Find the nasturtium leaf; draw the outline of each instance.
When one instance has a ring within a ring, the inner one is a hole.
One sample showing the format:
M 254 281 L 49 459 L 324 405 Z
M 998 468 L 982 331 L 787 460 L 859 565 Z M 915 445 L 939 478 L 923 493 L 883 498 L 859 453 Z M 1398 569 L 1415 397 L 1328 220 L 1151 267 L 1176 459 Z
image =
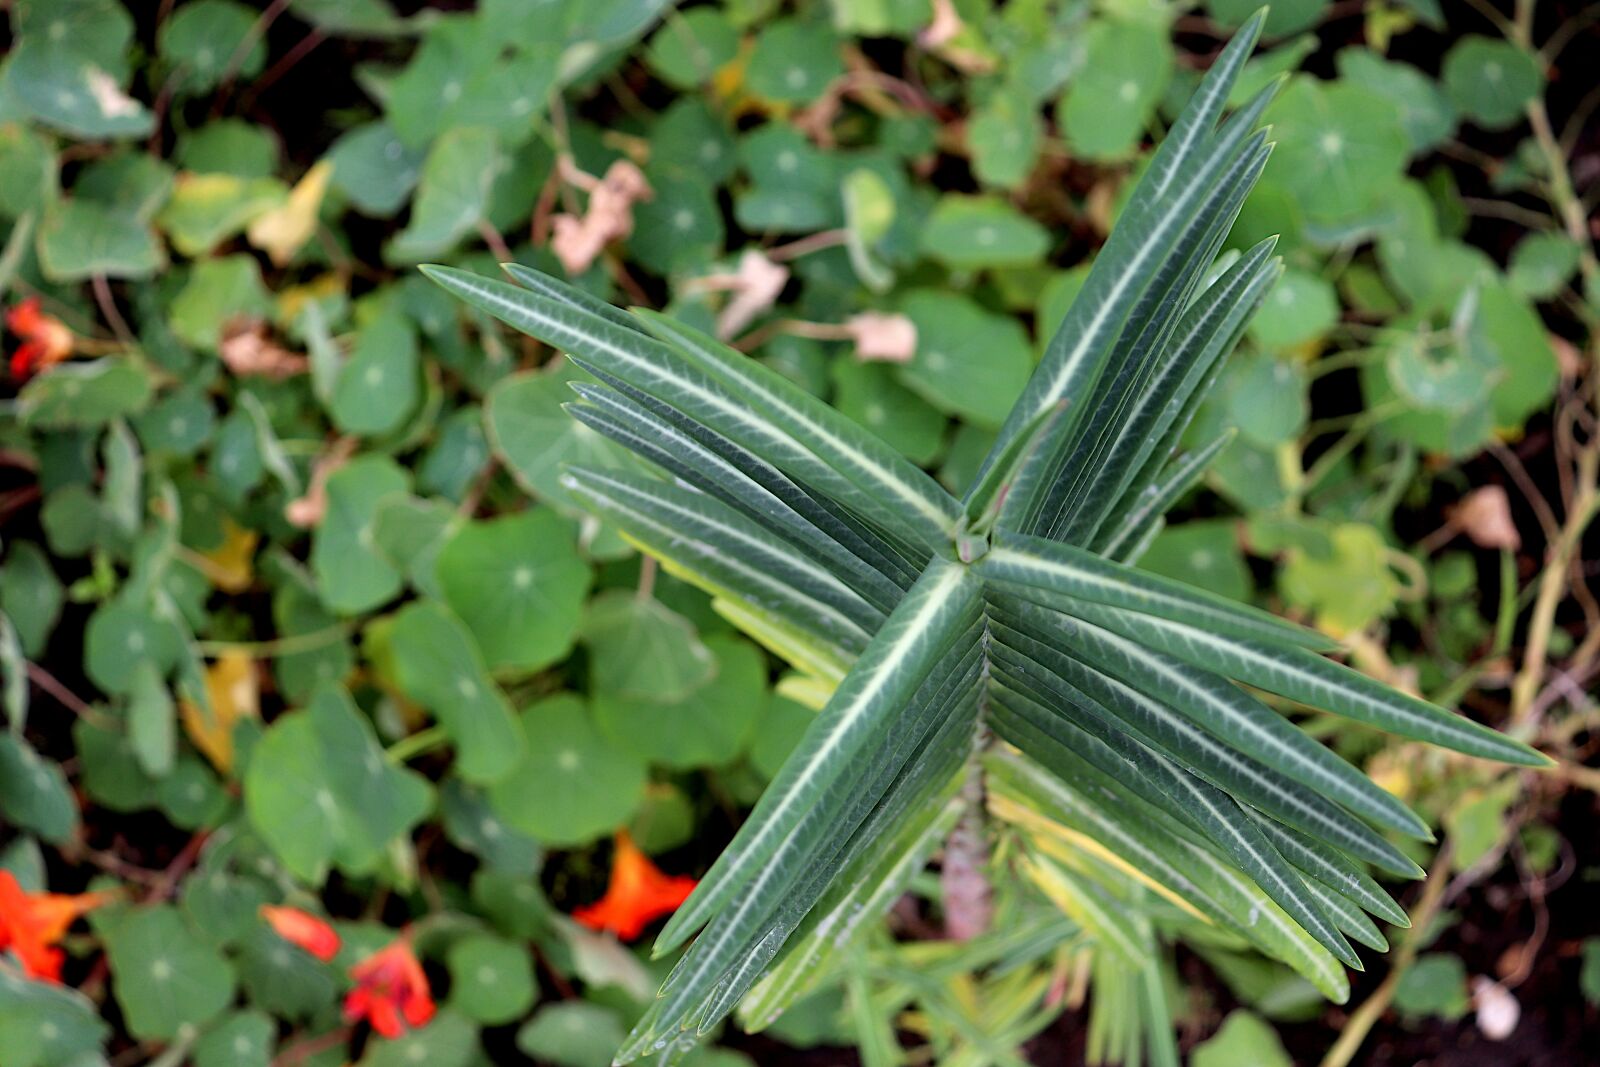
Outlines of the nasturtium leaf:
M 170 307 L 170 324 L 175 335 L 182 341 L 196 348 L 216 352 L 220 346 L 226 327 L 235 320 L 264 319 L 272 314 L 272 302 L 262 280 L 259 264 L 255 258 L 245 253 L 198 261 L 193 267 L 184 286 L 174 298 Z
M 697 180 L 708 193 L 716 185 L 726 181 L 738 165 L 735 142 L 726 120 L 713 112 L 703 101 L 692 97 L 684 97 L 663 111 L 650 127 L 651 171 L 661 170 Z M 711 9 L 697 7 L 690 15 Z
M 258 908 L 251 912 L 252 928 L 237 947 L 236 966 L 246 1000 L 252 1007 L 289 1020 L 309 1020 L 337 1005 L 341 981 L 335 978 L 328 965 L 290 944 L 261 922 Z
M 68 843 L 78 827 L 78 812 L 71 788 L 59 765 L 41 756 L 17 734 L 0 732 L 0 813 L 6 822 L 58 845 Z
M 210 441 L 216 426 L 215 408 L 209 396 L 202 390 L 192 387 L 179 387 L 133 418 L 133 423 L 146 453 L 162 453 L 178 457 L 192 457 Z
M 806 232 L 840 224 L 843 215 L 838 200 L 839 158 L 819 149 L 789 124 L 771 123 L 739 139 L 737 147 L 738 161 L 751 178 L 752 186 L 735 197 L 735 219 L 749 231 Z
M 1432 1016 L 1450 1020 L 1457 1019 L 1466 1013 L 1470 1006 L 1467 971 L 1460 957 L 1450 953 L 1434 952 L 1420 955 L 1413 964 L 1401 974 L 1394 991 L 1394 1007 L 1402 1016 L 1410 1018 Z
M 325 605 L 337 614 L 352 615 L 375 608 L 393 597 L 400 590 L 401 574 L 375 551 L 373 528 L 378 505 L 387 497 L 406 493 L 408 486 L 407 474 L 391 459 L 380 455 L 359 456 L 329 476 L 326 485 L 327 506 L 325 517 L 314 533 L 309 563 L 320 595 Z
M 15 541 L 8 545 L 9 550 L 0 569 L 0 599 L 4 612 L 15 628 L 24 654 L 37 659 L 43 652 L 61 611 L 64 595 L 61 583 L 54 573 L 48 557 L 38 545 L 30 541 Z
M 435 574 L 444 600 L 471 631 L 489 669 L 532 672 L 564 658 L 573 648 L 590 580 L 590 571 L 573 544 L 569 524 L 548 509 L 532 508 L 517 514 L 462 526 L 446 542 L 435 560 Z
M 817 98 L 834 78 L 844 72 L 839 40 L 824 23 L 787 18 L 770 22 L 760 31 L 746 69 L 745 84 L 752 93 L 769 100 L 785 103 L 805 103 Z
M 1388 382 L 1406 403 L 1417 410 L 1462 413 L 1482 405 L 1503 375 L 1496 353 L 1481 342 L 1481 338 L 1470 332 L 1437 340 L 1430 332 L 1402 332 L 1390 339 L 1385 346 L 1384 361 Z
M 1331 0 L 1287 0 L 1270 6 L 1263 27 L 1263 34 L 1269 37 L 1276 37 L 1300 31 L 1316 24 Z M 1252 0 L 1206 0 L 1206 7 L 1213 19 L 1225 26 L 1235 28 L 1242 24 L 1263 7 Z
M 435 574 L 435 561 L 440 550 L 458 526 L 466 521 L 448 504 L 442 501 L 395 495 L 382 501 L 377 509 L 374 526 L 374 540 L 379 552 L 397 569 L 404 574 L 406 582 L 419 592 L 431 597 L 443 598 Z
M 1293 1063 L 1272 1026 L 1251 1012 L 1240 1009 L 1230 1013 L 1214 1035 L 1195 1047 L 1190 1062 L 1192 1067 L 1231 1067 L 1248 1063 L 1253 1067 L 1293 1067 Z
M 254 422 L 244 408 L 234 407 L 220 422 L 213 438 L 209 466 L 216 474 L 217 489 L 231 506 L 239 506 L 265 478 L 266 470 Z
M 624 823 L 642 800 L 646 779 L 645 763 L 615 747 L 596 727 L 582 701 L 572 694 L 562 694 L 531 705 L 521 713 L 521 727 L 526 741 L 520 761 L 506 777 L 489 787 L 491 805 L 512 826 L 554 847 L 574 846 L 596 840 Z
M 884 364 L 838 360 L 831 367 L 836 392 L 833 401 L 838 409 L 920 465 L 932 464 L 943 445 L 945 418 L 899 382 L 892 368 Z
M 253 827 L 287 869 L 300 878 L 320 884 L 332 866 L 355 876 L 374 872 L 392 841 L 409 832 L 432 807 L 432 789 L 423 777 L 389 763 L 370 724 L 343 689 L 330 687 L 319 690 L 307 708 L 278 716 L 253 748 L 244 781 L 245 808 Z
M 191 257 L 204 256 L 224 241 L 243 232 L 252 221 L 282 204 L 288 192 L 287 186 L 275 177 L 243 177 L 230 173 L 186 173 L 179 176 L 171 196 L 156 219 L 157 224 L 179 252 Z
M 295 639 L 295 647 L 273 658 L 274 677 L 285 698 L 292 703 L 303 703 L 320 685 L 340 683 L 354 666 L 354 656 L 338 619 L 326 609 L 308 581 L 290 579 L 279 584 L 273 595 L 272 606 L 273 625 L 280 636 Z
M 510 704 L 487 673 L 483 659 L 468 629 L 443 606 L 424 600 L 407 606 L 395 616 L 387 639 L 398 681 L 406 693 L 433 712 L 456 746 L 457 772 L 467 781 L 480 784 L 500 781 L 515 767 L 522 754 L 522 742 Z
M 1258 344 L 1270 349 L 1283 349 L 1321 337 L 1337 323 L 1339 312 L 1338 299 L 1332 285 L 1316 274 L 1293 269 L 1284 271 L 1268 294 L 1260 310 L 1251 322 L 1248 333 Z
M 739 35 L 726 14 L 716 6 L 700 6 L 678 13 L 670 14 L 650 39 L 644 55 L 645 62 L 654 74 L 673 88 L 689 91 L 708 83 L 713 75 L 736 56 L 739 46 Z
M 549 934 L 557 914 L 541 890 L 538 880 L 521 871 L 507 871 L 481 865 L 473 876 L 470 888 L 471 898 L 476 909 L 493 923 L 496 929 L 507 935 L 522 939 L 538 938 Z
M 625 1039 L 625 1029 L 617 1013 L 608 1007 L 580 1000 L 569 1000 L 544 1006 L 516 1034 L 517 1049 L 533 1059 L 561 1067 L 609 1067 L 613 1054 Z
M 16 219 L 27 213 L 39 211 L 57 197 L 57 160 L 49 140 L 29 127 L 19 124 L 0 125 L 0 218 Z
M 512 827 L 494 810 L 484 792 L 455 778 L 445 780 L 440 792 L 440 816 L 446 835 L 457 846 L 479 857 L 486 869 L 532 879 L 536 878 L 543 858 L 543 849 L 537 841 Z
M 716 660 L 689 621 L 654 598 L 623 590 L 608 590 L 596 596 L 589 604 L 582 623 L 582 637 L 590 655 L 590 672 L 594 689 L 624 699 L 682 700 L 710 680 L 716 671 Z
M 215 772 L 197 757 L 185 755 L 175 763 L 170 773 L 160 779 L 157 786 L 157 805 L 170 823 L 178 828 L 193 831 L 217 825 L 227 814 L 233 801 Z
M 1388 562 L 1388 550 L 1376 528 L 1362 523 L 1342 523 L 1328 532 L 1331 551 L 1325 554 L 1299 548 L 1291 549 L 1279 576 L 1279 587 L 1287 601 L 1313 613 L 1319 626 L 1337 635 L 1357 632 L 1391 613 L 1401 587 Z
M 89 798 L 109 810 L 120 812 L 136 811 L 153 806 L 157 800 L 157 782 L 142 771 L 134 754 L 126 732 L 115 721 L 103 722 L 80 719 L 73 726 L 73 740 L 79 759 L 80 782 Z
M 241 1011 L 226 1016 L 204 1034 L 194 1046 L 194 1067 L 270 1067 L 277 1042 L 277 1024 L 273 1018 L 261 1011 Z
M 1085 34 L 1085 60 L 1070 81 L 1058 112 L 1066 140 L 1078 154 L 1091 159 L 1107 159 L 1121 156 L 1137 145 L 1165 89 L 1173 64 L 1170 36 L 1164 27 L 1137 22 L 1106 19 L 1092 22 Z
M 1444 814 L 1442 820 L 1453 846 L 1450 862 L 1455 871 L 1467 871 L 1482 861 L 1514 831 L 1507 817 L 1508 809 L 1519 800 L 1520 790 L 1513 782 L 1503 780 L 1485 788 L 1472 789 L 1460 796 Z
M 109 278 L 144 278 L 153 275 L 166 265 L 166 257 L 158 240 L 147 224 L 132 214 L 94 201 L 79 198 L 54 202 L 46 211 L 37 237 L 40 267 L 49 279 L 58 282 L 79 282 L 98 276 Z
M 1017 93 L 1001 91 L 996 93 L 976 112 L 968 123 L 967 136 L 975 173 L 983 183 L 1004 188 L 1015 188 L 1030 174 L 1037 157 L 1044 126 L 1033 101 Z
M 5 83 L 1 92 L 42 125 L 84 141 L 143 137 L 152 130 L 154 118 L 149 109 L 125 92 L 124 57 L 86 54 L 83 48 L 86 39 L 96 36 L 94 30 L 79 29 L 76 33 L 64 30 L 61 36 L 23 37 L 14 47 L 3 70 Z
M 447 130 L 433 142 L 424 161 L 408 224 L 388 245 L 384 256 L 393 263 L 412 263 L 442 256 L 486 221 L 492 187 L 506 161 L 493 134 L 482 128 L 470 127 Z
M 654 764 L 675 769 L 722 766 L 733 762 L 749 741 L 756 722 L 762 718 L 767 700 L 765 659 L 757 648 L 739 638 L 718 636 L 706 638 L 705 645 L 715 659 L 715 673 L 711 679 L 677 700 L 618 695 L 600 686 L 592 700 L 595 720 L 615 745 Z
M 110 1026 L 98 1016 L 95 1004 L 79 991 L 61 985 L 28 979 L 12 967 L 0 967 L 0 1046 L 6 1050 L 7 1067 L 66 1067 L 76 1063 L 94 1064 L 102 1044 L 110 1035 Z M 619 1043 L 622 1037 L 620 1026 L 615 1024 Z
M 128 728 L 130 745 L 141 768 L 152 778 L 161 778 L 172 770 L 176 754 L 176 709 L 162 673 L 153 661 L 143 660 L 134 667 L 128 701 Z
M 358 1067 L 414 1067 L 420 1063 L 430 1067 L 468 1067 L 478 1050 L 477 1030 L 468 1019 L 452 1010 L 444 1009 L 425 1026 L 410 1030 L 394 1040 L 375 1039 L 359 1062 Z
M 506 42 L 483 16 L 448 14 L 433 21 L 408 65 L 391 83 L 385 109 L 387 120 L 407 146 L 418 147 L 452 141 L 451 135 L 472 129 L 486 136 L 526 137 L 543 106 L 557 70 L 549 57 L 506 54 Z
M 1395 101 L 1357 83 L 1323 83 L 1303 76 L 1294 78 L 1269 107 L 1265 117 L 1276 132 L 1277 144 L 1263 174 L 1263 182 L 1278 185 L 1295 197 L 1308 218 L 1327 223 L 1342 223 L 1368 210 L 1399 181 L 1411 146 Z
M 640 849 L 648 854 L 657 854 L 681 847 L 693 840 L 696 824 L 694 804 L 683 791 L 670 783 L 652 782 L 647 788 L 645 798 L 629 824 L 628 832 Z
M 511 1022 L 525 1015 L 536 999 L 538 990 L 528 949 L 522 945 L 489 935 L 473 934 L 458 941 L 446 952 L 446 962 L 451 976 L 450 1005 L 467 1017 L 483 1025 L 499 1025 Z
M 221 1013 L 234 999 L 235 973 L 231 965 L 189 927 L 177 909 L 166 904 L 135 910 L 115 923 L 105 935 L 114 993 L 130 1032 L 140 1040 L 173 1041 L 189 1026 L 201 1026 Z
M 1397 104 L 1402 125 L 1407 135 L 1413 155 L 1431 150 L 1449 138 L 1457 125 L 1457 112 L 1450 100 L 1435 81 L 1414 67 L 1398 61 L 1388 60 L 1365 48 L 1348 46 L 1337 54 L 1337 65 L 1341 79 L 1377 91 Z
M 1288 497 L 1275 452 L 1240 435 L 1222 450 L 1208 471 L 1207 480 L 1226 498 L 1245 511 L 1271 509 Z
M 1471 342 L 1494 354 L 1503 372 L 1492 393 L 1492 409 L 1496 426 L 1520 425 L 1526 417 L 1545 404 L 1554 393 L 1559 376 L 1559 366 L 1549 335 L 1537 313 L 1508 287 L 1502 284 L 1483 285 L 1476 295 L 1476 304 L 1469 328 Z
M 651 199 L 634 206 L 635 231 L 628 239 L 629 250 L 642 266 L 665 275 L 698 267 L 721 253 L 725 235 L 722 211 L 715 198 L 713 187 L 702 177 L 662 173 L 653 168 L 647 175 L 654 193 Z
M 1561 292 L 1577 269 L 1581 255 L 1579 246 L 1564 234 L 1546 232 L 1531 234 L 1520 241 L 1512 250 L 1508 273 L 1509 286 L 1522 296 L 1537 300 L 1552 299 Z
M 1040 260 L 1049 249 L 1050 235 L 1036 222 L 1002 200 L 983 196 L 952 194 L 942 196 L 923 230 L 921 246 L 925 253 L 952 269 L 973 270 L 989 267 L 1029 265 Z
M 355 207 L 364 214 L 382 218 L 392 217 L 402 208 L 421 177 L 425 154 L 422 150 L 409 147 L 387 122 L 374 121 L 350 129 L 335 141 L 326 158 L 333 163 L 332 187 L 344 194 Z
M 98 608 L 88 621 L 85 637 L 84 669 L 89 678 L 105 693 L 124 696 L 132 691 L 136 669 L 143 661 L 152 664 L 163 674 L 177 663 L 180 652 L 181 634 L 174 620 L 161 617 L 152 608 L 124 602 L 110 602 Z
M 329 406 L 333 421 L 343 432 L 364 436 L 375 436 L 395 431 L 416 407 L 420 396 L 420 358 L 416 334 L 410 320 L 395 311 L 378 316 L 359 330 L 353 349 L 339 371 Z
M 1299 433 L 1309 415 L 1306 375 L 1301 364 L 1260 352 L 1242 352 L 1235 355 L 1227 369 L 1221 390 L 1226 399 L 1230 425 L 1237 426 L 1242 436 L 1259 445 L 1274 446 L 1289 440 Z
M 173 159 L 181 169 L 197 174 L 229 174 L 245 179 L 270 177 L 278 165 L 279 145 L 272 131 L 267 127 L 236 118 L 225 118 L 212 121 L 182 135 L 177 142 Z
M 1206 519 L 1186 522 L 1163 529 L 1139 561 L 1139 566 L 1154 573 L 1193 585 L 1241 601 L 1249 601 L 1253 582 L 1242 555 L 1234 520 Z
M 524 488 L 536 497 L 559 507 L 575 508 L 559 480 L 568 466 L 596 469 L 637 469 L 639 463 L 625 449 L 573 419 L 561 406 L 577 398 L 569 382 L 594 382 L 593 378 L 565 361 L 549 370 L 517 373 L 499 382 L 490 393 L 485 403 L 485 421 L 492 448 Z
M 990 313 L 969 299 L 937 290 L 916 290 L 903 297 L 900 308 L 917 327 L 916 355 L 899 369 L 900 380 L 941 411 L 995 429 L 1003 422 L 1033 370 L 1033 347 L 1026 333 L 1013 317 Z
M 176 90 L 197 94 L 211 90 L 225 77 L 235 76 L 248 81 L 261 71 L 266 55 L 266 41 L 255 28 L 260 13 L 236 0 L 195 0 L 181 6 L 162 22 L 157 41 L 159 55 L 172 69 Z
M 1516 44 L 1479 35 L 1466 35 L 1456 40 L 1444 58 L 1441 80 L 1451 99 L 1467 118 L 1487 129 L 1504 129 L 1523 120 L 1525 106 L 1542 91 L 1545 78 L 1538 59 Z
M 418 486 L 420 491 L 437 494 L 452 501 L 460 501 L 482 471 L 490 455 L 481 413 L 478 406 L 467 404 L 440 421 L 433 441 L 418 467 Z

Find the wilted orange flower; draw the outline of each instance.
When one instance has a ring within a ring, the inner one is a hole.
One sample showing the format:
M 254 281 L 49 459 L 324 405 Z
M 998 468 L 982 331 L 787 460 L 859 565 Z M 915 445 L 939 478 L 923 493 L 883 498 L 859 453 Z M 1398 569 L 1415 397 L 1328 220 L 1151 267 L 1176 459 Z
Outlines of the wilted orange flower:
M 56 946 L 73 922 L 84 913 L 110 901 L 113 894 L 97 893 L 70 895 L 46 893 L 31 894 L 24 891 L 14 876 L 8 871 L 0 870 L 0 951 L 9 950 L 15 952 L 28 976 L 59 983 L 64 954 Z
M 434 1016 L 435 1008 L 426 976 L 406 936 L 402 935 L 388 946 L 353 966 L 348 973 L 357 986 L 346 995 L 343 1010 L 345 1021 L 353 1023 L 366 1018 L 379 1035 L 391 1039 L 401 1036 L 407 1027 L 414 1028 L 425 1024 Z
M 23 340 L 10 358 L 10 371 L 13 378 L 20 381 L 70 356 L 74 348 L 74 336 L 71 330 L 59 320 L 43 312 L 39 297 L 30 297 L 9 309 L 4 316 L 8 329 Z
M 280 937 L 296 945 L 323 962 L 331 960 L 339 951 L 341 944 L 340 936 L 327 922 L 302 910 L 284 906 L 263 905 L 260 910 L 263 917 Z
M 650 922 L 675 910 L 695 889 L 697 882 L 691 877 L 666 875 L 655 867 L 624 830 L 616 835 L 612 870 L 606 894 L 597 903 L 575 910 L 572 915 L 579 923 L 597 930 L 610 930 L 625 940 L 636 940 Z

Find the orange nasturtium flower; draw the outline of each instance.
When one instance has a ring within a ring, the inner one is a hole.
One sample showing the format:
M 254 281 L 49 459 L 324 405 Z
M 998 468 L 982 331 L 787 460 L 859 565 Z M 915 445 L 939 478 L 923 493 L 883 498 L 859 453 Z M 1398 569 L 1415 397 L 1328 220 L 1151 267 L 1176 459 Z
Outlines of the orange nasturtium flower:
M 74 348 L 74 336 L 71 330 L 59 320 L 43 312 L 39 297 L 30 297 L 13 306 L 4 315 L 8 329 L 23 340 L 10 358 L 10 372 L 14 380 L 21 381 L 71 355 Z
M 0 952 L 8 949 L 15 952 L 28 976 L 58 983 L 65 954 L 55 946 L 65 935 L 67 930 L 79 916 L 110 901 L 114 894 L 101 892 L 75 895 L 25 892 L 10 871 L 0 870 Z
M 610 930 L 625 940 L 636 940 L 650 922 L 675 910 L 693 891 L 697 883 L 692 877 L 666 875 L 655 867 L 624 830 L 616 834 L 612 871 L 606 893 L 597 903 L 574 910 L 573 916 L 579 923 L 597 930 Z
M 337 932 L 324 920 L 299 909 L 283 906 L 263 905 L 260 910 L 263 917 L 280 937 L 294 944 L 324 963 L 330 960 L 339 952 L 341 940 Z
M 367 1019 L 376 1033 L 386 1038 L 398 1038 L 407 1029 L 423 1026 L 434 1016 L 435 1008 L 425 973 L 410 944 L 409 937 L 404 934 L 389 945 L 352 967 L 349 973 L 356 986 L 346 996 L 343 1007 L 344 1018 L 349 1024 Z

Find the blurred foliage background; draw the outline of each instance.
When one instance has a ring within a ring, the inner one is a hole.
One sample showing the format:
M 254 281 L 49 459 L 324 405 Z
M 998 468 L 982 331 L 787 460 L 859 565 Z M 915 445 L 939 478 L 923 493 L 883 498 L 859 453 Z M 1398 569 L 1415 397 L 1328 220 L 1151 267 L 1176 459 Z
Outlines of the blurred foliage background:
M 631 943 L 675 884 L 649 867 L 655 903 L 593 908 L 635 852 L 680 877 L 702 872 L 825 697 L 566 499 L 561 465 L 635 463 L 561 411 L 576 373 L 556 354 L 466 311 L 411 269 L 419 262 L 534 264 L 613 302 L 665 308 L 783 371 L 960 489 L 1085 275 L 1149 146 L 1255 0 L 807 0 L 562 0 L 425 5 L 383 0 L 11 0 L 0 72 L 0 261 L 9 375 L 0 398 L 0 651 L 7 729 L 0 742 L 0 1034 L 4 1066 L 604 1063 L 665 972 Z M 1593 911 L 1600 607 L 1595 591 L 1600 288 L 1592 210 L 1600 185 L 1597 7 L 1561 0 L 1280 0 L 1240 93 L 1288 78 L 1270 113 L 1277 149 L 1229 244 L 1277 234 L 1288 267 L 1192 433 L 1240 432 L 1141 564 L 1308 621 L 1346 641 L 1358 667 L 1528 739 L 1561 761 L 1547 774 L 1497 768 L 1321 720 L 1311 725 L 1438 825 L 1437 874 L 1403 898 L 1416 922 L 1336 1010 L 1283 967 L 1225 946 L 1167 951 L 1148 964 L 1193 1063 L 1572 1062 L 1600 1022 L 1600 923 Z M 939 884 L 921 881 L 834 981 L 760 1038 L 734 1033 L 693 1063 L 1013 1064 L 1138 1056 L 1090 917 L 1049 909 L 971 943 L 943 941 Z M 436 1014 L 385 1037 L 351 1012 L 362 957 L 385 946 L 416 955 Z M 324 960 L 284 943 L 263 904 L 331 917 L 341 953 Z M 1003 840 L 991 876 L 1000 890 L 1059 903 L 1062 885 L 1008 866 Z M 59 984 L 23 951 L 58 946 Z M 43 917 L 70 894 L 70 930 Z

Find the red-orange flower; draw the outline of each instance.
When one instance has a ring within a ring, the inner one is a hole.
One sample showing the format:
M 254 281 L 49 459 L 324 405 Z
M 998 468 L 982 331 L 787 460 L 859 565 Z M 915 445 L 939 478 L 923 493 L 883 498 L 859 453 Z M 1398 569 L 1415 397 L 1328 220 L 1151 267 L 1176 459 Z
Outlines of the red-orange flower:
M 579 923 L 597 930 L 610 930 L 625 940 L 636 940 L 651 921 L 675 911 L 696 887 L 696 880 L 688 877 L 667 875 L 656 868 L 625 832 L 617 832 L 611 877 L 605 895 L 597 903 L 574 910 L 573 916 Z
M 379 1035 L 391 1039 L 401 1036 L 407 1027 L 421 1027 L 433 1017 L 435 1008 L 426 976 L 406 936 L 402 935 L 389 945 L 352 967 L 348 973 L 357 986 L 346 995 L 343 1010 L 345 1021 L 353 1023 L 366 1018 Z
M 20 381 L 70 356 L 74 348 L 74 336 L 69 328 L 59 320 L 43 312 L 39 297 L 30 297 L 9 309 L 5 316 L 7 328 L 23 340 L 10 358 L 10 371 L 13 378 Z
M 324 962 L 331 960 L 339 951 L 342 942 L 336 931 L 325 921 L 302 910 L 284 906 L 263 905 L 260 910 L 263 917 L 278 935 Z
M 9 949 L 17 955 L 28 976 L 59 983 L 64 954 L 55 946 L 78 917 L 112 899 L 111 893 L 69 895 L 46 893 L 31 894 L 24 891 L 14 876 L 8 871 L 0 870 L 0 952 Z

